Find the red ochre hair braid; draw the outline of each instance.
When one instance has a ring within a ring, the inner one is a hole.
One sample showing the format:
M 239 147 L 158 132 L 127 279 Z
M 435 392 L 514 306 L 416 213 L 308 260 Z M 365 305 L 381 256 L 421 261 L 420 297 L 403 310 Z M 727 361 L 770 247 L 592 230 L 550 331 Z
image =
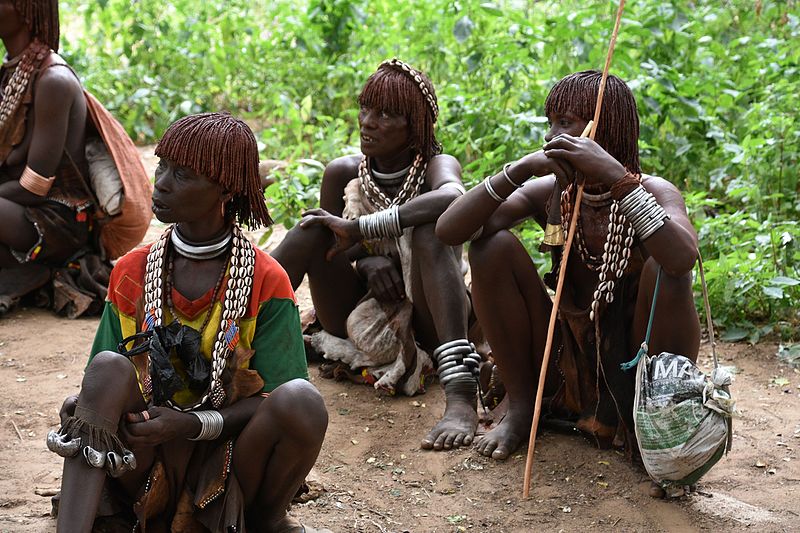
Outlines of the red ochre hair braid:
M 58 53 L 59 48 L 60 28 L 59 23 L 58 0 L 13 0 L 14 8 L 26 23 L 33 36 L 37 38 Z
M 638 145 L 639 129 L 639 118 L 635 99 L 629 87 L 618 76 L 608 75 L 603 102 L 603 107 L 597 128 L 596 142 L 630 171 L 635 174 L 641 174 Z M 587 121 L 593 119 L 602 73 L 595 70 L 587 70 L 568 75 L 557 82 L 548 95 L 545 104 L 545 112 L 548 117 L 553 113 L 563 114 L 570 112 Z
M 359 105 L 386 111 L 393 114 L 406 116 L 409 122 L 412 148 L 420 154 L 427 163 L 433 156 L 442 153 L 442 147 L 435 136 L 434 127 L 438 114 L 438 104 L 433 84 L 424 73 L 397 59 L 392 59 L 381 64 L 376 71 L 367 80 L 358 99 Z
M 259 158 L 256 140 L 247 124 L 227 113 L 204 113 L 183 117 L 170 125 L 155 149 L 155 155 L 185 167 L 218 183 L 234 196 L 226 205 L 226 215 L 235 218 L 239 223 L 254 228 L 273 224 L 265 202 L 258 171 Z

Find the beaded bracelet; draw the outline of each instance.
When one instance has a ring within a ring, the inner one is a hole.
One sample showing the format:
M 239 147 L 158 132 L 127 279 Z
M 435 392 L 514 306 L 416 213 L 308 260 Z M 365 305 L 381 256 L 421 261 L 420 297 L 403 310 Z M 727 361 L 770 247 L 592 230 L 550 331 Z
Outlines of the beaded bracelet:
M 636 175 L 629 171 L 613 184 L 610 189 L 611 197 L 615 200 L 619 201 L 621 200 L 640 185 L 640 178 Z

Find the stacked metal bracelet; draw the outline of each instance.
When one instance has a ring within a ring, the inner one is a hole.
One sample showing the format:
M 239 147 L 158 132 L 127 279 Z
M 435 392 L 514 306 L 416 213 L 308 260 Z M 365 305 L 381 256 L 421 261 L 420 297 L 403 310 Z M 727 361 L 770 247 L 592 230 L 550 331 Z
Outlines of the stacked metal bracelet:
M 390 237 L 398 237 L 402 235 L 403 231 L 400 223 L 399 214 L 399 207 L 396 205 L 368 215 L 360 216 L 358 219 L 359 229 L 364 239 L 369 240 Z
M 457 381 L 467 381 L 472 383 L 479 374 L 479 367 L 481 360 L 476 351 L 475 346 L 466 339 L 458 339 L 443 344 L 434 351 L 434 357 L 437 361 L 438 367 L 437 371 L 439 378 L 441 384 L 446 387 L 450 382 Z
M 485 188 L 490 197 L 492 197 L 496 202 L 502 203 L 506 201 L 506 199 L 498 194 L 493 187 L 490 182 L 491 176 L 486 178 L 483 182 Z
M 647 191 L 640 185 L 635 189 L 619 201 L 619 206 L 622 212 L 635 230 L 638 237 L 642 241 L 648 238 L 664 224 L 666 219 L 669 218 L 662 206 L 658 203 L 653 195 Z
M 222 431 L 224 423 L 222 415 L 217 410 L 206 410 L 202 411 L 191 411 L 191 414 L 195 415 L 201 422 L 201 430 L 198 436 L 188 439 L 193 441 L 210 440 L 214 440 L 218 438 Z

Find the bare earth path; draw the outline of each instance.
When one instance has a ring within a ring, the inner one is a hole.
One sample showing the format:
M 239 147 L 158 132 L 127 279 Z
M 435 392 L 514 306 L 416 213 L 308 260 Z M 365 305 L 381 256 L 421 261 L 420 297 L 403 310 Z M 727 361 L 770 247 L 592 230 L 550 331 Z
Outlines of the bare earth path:
M 316 367 L 310 369 L 311 379 L 325 396 L 330 416 L 328 434 L 312 477 L 327 489 L 319 498 L 293 508 L 292 513 L 310 525 L 327 527 L 337 532 L 672 531 L 798 531 L 800 508 L 800 372 L 778 363 L 772 344 L 754 346 L 722 344 L 723 364 L 737 367 L 733 391 L 740 414 L 734 423 L 733 451 L 702 480 L 696 493 L 676 501 L 657 501 L 647 497 L 647 478 L 641 467 L 631 465 L 617 452 L 596 450 L 579 436 L 542 431 L 538 445 L 530 500 L 521 500 L 524 449 L 505 462 L 489 461 L 470 449 L 438 453 L 420 451 L 419 442 L 443 411 L 444 400 L 438 385 L 419 397 L 380 397 L 369 387 L 319 379 Z M 77 391 L 98 319 L 65 320 L 43 310 L 19 309 L 0 320 L 0 532 L 55 532 L 55 521 L 49 517 L 50 497 L 37 495 L 59 488 L 61 467 L 59 458 L 45 449 L 44 437 L 58 423 L 57 412 L 63 397 Z M 298 294 L 302 309 L 310 305 L 307 289 L 302 287 Z M 702 347 L 701 362 L 708 371 L 710 356 L 707 344 Z M 283 232 L 277 229 L 267 246 L 274 245 Z M 156 226 L 148 237 L 151 241 L 161 230 Z

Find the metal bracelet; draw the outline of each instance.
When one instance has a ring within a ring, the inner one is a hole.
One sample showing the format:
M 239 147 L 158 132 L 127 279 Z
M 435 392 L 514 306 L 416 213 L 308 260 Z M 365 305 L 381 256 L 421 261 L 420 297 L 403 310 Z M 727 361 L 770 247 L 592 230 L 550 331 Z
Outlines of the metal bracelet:
M 437 361 L 437 373 L 441 384 L 446 385 L 454 380 L 459 381 L 474 381 L 479 373 L 479 368 L 481 360 L 474 347 L 467 339 L 456 339 L 456 340 L 445 343 L 438 347 L 434 352 L 434 357 Z
M 447 188 L 452 188 L 458 191 L 462 195 L 466 193 L 466 189 L 464 188 L 463 184 L 456 182 L 447 182 L 445 183 L 439 187 L 439 190 Z
M 522 188 L 523 184 L 518 184 L 512 180 L 508 174 L 507 170 L 511 165 L 511 163 L 505 163 L 502 169 L 502 173 L 507 182 L 512 186 L 517 189 Z
M 483 182 L 485 188 L 490 197 L 501 204 L 507 200 L 501 196 L 495 191 L 490 182 L 491 176 L 486 178 Z
M 663 226 L 668 216 L 665 211 L 652 194 L 648 192 L 640 185 L 619 201 L 619 205 L 620 209 L 635 231 L 640 240 L 644 240 L 650 236 L 662 226 Z
M 403 232 L 399 216 L 399 206 L 392 206 L 387 209 L 373 213 L 368 215 L 364 215 L 358 218 L 359 229 L 364 239 L 368 240 L 389 237 L 397 237 L 401 236 Z
M 208 410 L 204 411 L 191 411 L 191 414 L 195 415 L 201 422 L 201 431 L 196 437 L 188 439 L 193 441 L 210 440 L 214 440 L 218 438 L 223 430 L 224 420 L 219 411 L 213 410 Z

